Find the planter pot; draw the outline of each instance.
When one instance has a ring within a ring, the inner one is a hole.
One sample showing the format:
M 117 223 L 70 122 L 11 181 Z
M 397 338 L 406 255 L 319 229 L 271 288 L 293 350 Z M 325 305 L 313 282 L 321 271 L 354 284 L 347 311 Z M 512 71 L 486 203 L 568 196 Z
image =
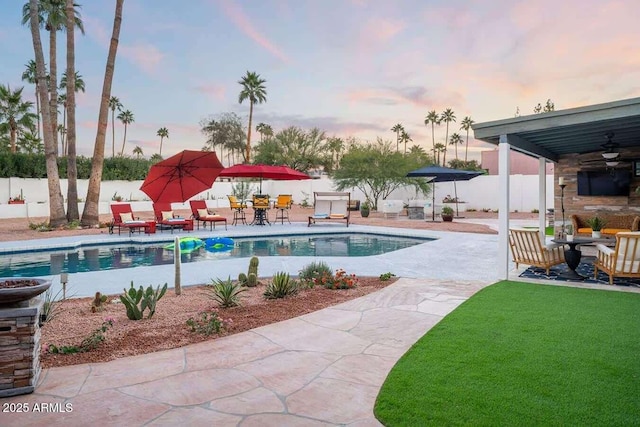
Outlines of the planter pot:
M 441 215 L 443 221 L 446 222 L 452 222 L 453 220 L 453 215 L 443 215 L 445 214 Z
M 25 201 L 23 200 L 11 200 L 7 203 L 12 204 L 25 204 Z
M 592 238 L 598 239 L 601 238 L 601 231 L 592 231 Z
M 574 238 L 574 235 L 573 234 L 569 234 L 566 236 L 566 240 L 569 242 L 573 242 Z
M 361 209 L 361 211 L 360 212 L 362 217 L 365 218 L 363 217 L 368 217 L 370 213 L 370 210 L 368 209 Z
M 18 303 L 28 300 L 46 291 L 51 285 L 51 281 L 42 279 L 28 278 L 0 278 L 0 306 Z

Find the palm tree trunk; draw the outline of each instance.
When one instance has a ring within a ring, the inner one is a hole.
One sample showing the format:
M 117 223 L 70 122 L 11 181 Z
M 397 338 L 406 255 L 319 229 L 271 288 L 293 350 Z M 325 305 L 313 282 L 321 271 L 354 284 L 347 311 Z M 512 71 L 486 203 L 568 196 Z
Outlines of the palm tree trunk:
M 442 165 L 443 167 L 446 166 L 446 158 L 448 139 L 448 121 L 447 123 L 446 130 L 446 134 L 444 146 L 443 155 L 443 160 Z
M 16 153 L 17 149 L 16 144 L 17 135 L 16 131 L 15 126 L 10 126 L 10 143 L 11 151 L 12 153 Z
M 57 33 L 55 29 L 49 29 L 50 47 L 50 82 L 49 87 L 50 97 L 49 99 L 51 122 L 53 133 L 54 153 L 56 157 L 58 156 L 57 135 L 57 62 L 56 58 L 57 54 Z
M 127 127 L 127 123 L 124 123 L 124 131 L 123 142 L 121 151 L 120 156 L 124 156 L 125 145 L 126 141 Z
M 469 132 L 467 128 L 466 134 L 466 138 L 465 155 L 465 163 L 467 163 L 468 146 L 468 142 Z
M 113 109 L 112 112 L 112 116 L 111 120 L 112 126 L 112 158 L 115 157 L 115 109 Z
M 116 0 L 116 4 L 113 29 L 105 71 L 105 75 L 99 113 L 98 126 L 92 161 L 92 166 L 85 206 L 83 211 L 81 224 L 84 226 L 99 226 L 99 200 L 101 180 L 104 160 L 104 153 L 108 116 L 109 102 L 113 77 L 120 30 L 122 18 L 123 0 Z M 30 0 L 34 2 L 37 0 Z
M 433 121 L 431 122 L 432 126 L 432 147 L 434 158 L 434 162 L 436 159 L 436 155 L 435 142 L 434 127 L 434 123 Z M 438 159 L 438 164 L 439 162 L 439 157 Z
M 58 227 L 66 223 L 64 208 L 60 185 L 54 139 L 55 131 L 51 123 L 51 113 L 49 108 L 47 88 L 44 82 L 46 82 L 45 72 L 44 57 L 40 36 L 38 14 L 38 0 L 30 0 L 30 25 L 36 63 L 37 77 L 37 81 L 43 83 L 38 85 L 39 95 L 42 109 L 44 145 L 49 196 L 49 201 L 50 215 L 49 222 L 52 227 Z
M 37 132 L 37 137 L 41 139 L 41 133 L 40 126 L 41 128 L 40 121 L 40 117 L 41 111 L 40 106 L 40 102 L 38 94 L 38 84 L 36 81 L 35 88 L 36 107 L 37 113 L 37 127 L 38 125 Z
M 65 126 L 64 130 L 65 131 L 61 130 L 61 150 L 62 150 L 60 154 L 61 156 L 65 156 L 67 152 L 67 150 L 65 144 L 65 135 L 67 119 L 67 106 L 70 104 L 66 101 L 63 105 L 63 126 Z
M 250 163 L 250 141 L 251 135 L 252 119 L 253 107 L 253 103 L 251 100 L 250 105 L 250 111 L 248 127 L 247 139 L 246 152 L 246 157 L 245 161 L 246 163 Z
M 67 130 L 66 138 L 67 160 L 67 174 L 68 182 L 67 205 L 67 220 L 72 221 L 79 220 L 77 181 L 77 172 L 76 151 L 75 92 L 76 87 L 75 76 L 75 21 L 74 0 L 66 0 L 67 30 L 67 74 L 66 113 L 65 125 Z
M 160 157 L 162 152 L 163 138 L 165 137 L 161 136 L 161 141 L 160 146 L 159 153 Z

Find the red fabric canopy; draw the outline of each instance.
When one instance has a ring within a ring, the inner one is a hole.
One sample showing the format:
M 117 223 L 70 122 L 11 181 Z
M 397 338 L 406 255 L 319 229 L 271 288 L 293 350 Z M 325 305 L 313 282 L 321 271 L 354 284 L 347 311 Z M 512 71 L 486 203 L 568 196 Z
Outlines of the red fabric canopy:
M 255 177 L 260 178 L 260 192 L 262 191 L 261 188 L 262 179 L 287 180 L 301 180 L 312 179 L 308 175 L 285 166 L 258 164 L 237 164 L 225 169 L 218 176 L 231 177 Z
M 224 168 L 214 152 L 195 151 L 185 150 L 156 164 L 151 167 L 147 176 L 140 189 L 144 192 L 155 202 L 183 202 L 203 191 L 210 189 L 218 175 Z

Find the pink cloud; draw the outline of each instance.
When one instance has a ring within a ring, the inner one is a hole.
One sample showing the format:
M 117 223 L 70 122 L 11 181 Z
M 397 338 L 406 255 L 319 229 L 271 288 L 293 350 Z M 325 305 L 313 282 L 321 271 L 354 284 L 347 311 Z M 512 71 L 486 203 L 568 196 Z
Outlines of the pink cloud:
M 142 70 L 149 74 L 157 74 L 160 69 L 159 66 L 165 56 L 157 47 L 147 43 L 137 43 L 130 45 L 122 44 L 118 49 L 123 53 L 121 54 L 136 65 Z
M 226 0 L 222 0 L 220 3 L 223 13 L 247 36 L 274 56 L 286 63 L 290 62 L 290 60 L 279 47 L 273 43 L 257 30 L 244 12 L 237 3 Z
M 201 84 L 194 87 L 195 90 L 200 93 L 204 93 L 204 94 L 212 99 L 221 101 L 225 99 L 226 89 L 224 86 L 213 84 Z

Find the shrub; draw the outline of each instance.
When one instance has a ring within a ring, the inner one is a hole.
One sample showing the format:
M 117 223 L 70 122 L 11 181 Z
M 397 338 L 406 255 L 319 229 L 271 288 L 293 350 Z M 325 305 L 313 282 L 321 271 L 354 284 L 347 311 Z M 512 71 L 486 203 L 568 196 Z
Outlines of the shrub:
M 391 279 L 392 277 L 396 277 L 394 276 L 396 275 L 390 272 L 388 272 L 380 275 L 379 278 L 381 281 L 387 281 Z
M 306 284 L 311 287 L 315 284 L 314 280 L 319 277 L 325 275 L 332 275 L 332 271 L 329 265 L 322 261 L 320 262 L 313 262 L 305 266 L 299 273 L 299 279 Z
M 52 288 L 48 288 L 44 295 L 44 300 L 42 309 L 40 315 L 40 326 L 54 319 L 60 310 L 59 302 L 60 298 L 60 295 L 63 291 L 62 287 L 54 296 Z
M 213 289 L 211 290 L 210 298 L 217 302 L 221 307 L 226 308 L 242 305 L 240 303 L 240 293 L 246 291 L 240 284 L 234 284 L 230 277 L 226 280 L 218 279 L 212 280 Z
M 195 319 L 192 317 L 187 320 L 186 323 L 191 329 L 191 331 L 209 336 L 210 335 L 219 333 L 225 326 L 225 322 L 221 319 L 216 311 L 211 311 L 209 312 L 205 311 L 200 313 L 199 319 Z
M 443 215 L 453 215 L 454 212 L 452 208 L 448 206 L 444 206 L 443 208 L 442 206 L 441 213 Z
M 324 274 L 313 281 L 317 284 L 321 285 L 329 289 L 349 289 L 353 288 L 358 285 L 358 280 L 355 274 L 348 274 L 342 269 L 337 269 L 335 275 L 328 274 Z
M 269 299 L 283 298 L 289 295 L 295 295 L 298 291 L 298 285 L 296 281 L 291 279 L 289 274 L 284 272 L 277 272 L 273 277 L 272 282 L 268 284 L 266 289 L 264 293 L 264 296 Z

